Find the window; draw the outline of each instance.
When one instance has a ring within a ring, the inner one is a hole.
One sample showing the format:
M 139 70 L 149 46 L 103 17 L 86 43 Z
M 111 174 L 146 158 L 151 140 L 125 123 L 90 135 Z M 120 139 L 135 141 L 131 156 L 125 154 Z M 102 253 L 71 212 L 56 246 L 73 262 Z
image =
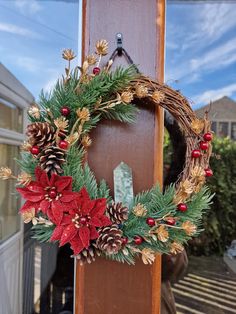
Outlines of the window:
M 0 243 L 16 232 L 20 230 L 20 221 L 18 211 L 20 204 L 20 200 L 15 191 L 15 180 L 0 180 Z M 18 155 L 18 147 L 13 145 L 3 144 L 0 143 L 0 165 L 8 165 L 16 174 L 17 170 L 16 162 L 12 159 Z
M 14 159 L 19 156 L 19 147 L 23 140 L 23 124 L 24 110 L 12 102 L 7 101 L 0 97 L 0 166 L 6 166 L 12 169 L 13 173 L 16 174 L 18 169 L 16 161 Z M 20 217 L 17 210 L 20 208 L 20 198 L 15 190 L 15 180 L 0 180 L 0 243 L 1 243 L 20 230 Z
M 212 122 L 211 128 L 214 133 L 217 134 L 217 123 L 216 122 Z
M 16 106 L 0 98 L 0 114 L 1 112 L 0 119 L 0 128 L 3 128 L 12 130 L 18 132 L 22 132 L 23 130 L 23 110 Z
M 232 122 L 231 125 L 231 138 L 234 140 L 236 140 L 236 122 Z
M 218 136 L 223 137 L 225 137 L 229 135 L 228 128 L 228 122 L 219 122 L 218 127 Z

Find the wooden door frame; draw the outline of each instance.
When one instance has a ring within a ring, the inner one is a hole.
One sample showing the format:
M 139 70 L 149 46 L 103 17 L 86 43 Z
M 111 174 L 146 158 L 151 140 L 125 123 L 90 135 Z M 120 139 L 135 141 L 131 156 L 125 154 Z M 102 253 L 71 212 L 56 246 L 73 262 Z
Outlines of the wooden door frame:
M 156 0 L 156 10 L 157 14 L 156 19 L 156 24 L 158 37 L 156 51 L 156 58 L 157 62 L 156 78 L 160 83 L 164 81 L 165 48 L 165 27 L 166 5 L 166 0 Z M 153 182 L 155 183 L 159 182 L 162 187 L 163 181 L 163 150 L 160 150 L 160 147 L 163 147 L 164 129 L 164 110 L 158 105 L 155 110 L 155 130 L 154 165 Z M 77 298 L 74 298 L 74 314 L 85 314 L 84 301 L 84 282 L 85 274 L 84 267 L 79 265 L 75 260 L 75 265 L 74 269 L 75 273 L 74 294 Z M 161 302 L 160 298 L 161 284 L 161 256 L 158 256 L 152 267 L 152 313 L 149 314 L 159 314 Z M 82 52 L 81 54 L 83 63 L 87 49 L 86 44 L 87 33 L 89 33 L 88 29 L 87 8 L 87 0 L 82 0 L 82 42 L 81 46 Z

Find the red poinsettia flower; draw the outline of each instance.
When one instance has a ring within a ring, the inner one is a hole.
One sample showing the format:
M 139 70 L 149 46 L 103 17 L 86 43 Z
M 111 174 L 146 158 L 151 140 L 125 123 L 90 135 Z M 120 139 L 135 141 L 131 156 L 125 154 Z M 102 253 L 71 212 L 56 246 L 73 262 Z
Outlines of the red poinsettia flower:
M 34 208 L 36 213 L 39 211 L 41 211 L 48 216 L 48 217 L 53 223 L 58 224 L 60 223 L 63 217 L 63 212 L 68 211 L 72 208 L 76 208 L 76 198 L 78 198 L 78 192 L 72 192 L 72 177 L 66 176 L 60 176 L 53 174 L 50 179 L 45 171 L 38 167 L 37 166 L 35 173 L 36 181 L 31 181 L 26 187 L 22 188 L 17 188 L 17 190 L 23 197 L 26 201 L 20 210 L 21 213 L 29 211 Z
M 104 215 L 106 208 L 106 198 L 91 200 L 87 191 L 84 187 L 79 193 L 77 200 L 77 207 L 64 214 L 61 223 L 55 228 L 50 240 L 55 241 L 60 240 L 60 246 L 64 245 L 69 242 L 75 255 L 79 254 L 84 248 L 88 248 L 90 241 L 96 239 L 99 235 L 96 228 L 111 225 L 111 221 L 108 217 Z

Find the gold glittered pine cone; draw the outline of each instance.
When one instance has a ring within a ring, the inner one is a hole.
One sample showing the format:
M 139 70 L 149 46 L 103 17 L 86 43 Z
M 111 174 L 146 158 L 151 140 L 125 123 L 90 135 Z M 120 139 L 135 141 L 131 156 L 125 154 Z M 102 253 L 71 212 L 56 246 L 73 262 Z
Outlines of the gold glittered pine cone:
M 40 112 L 40 108 L 35 104 L 33 104 L 29 107 L 28 112 L 29 116 L 35 118 L 35 119 L 39 119 L 41 115 Z
M 128 91 L 124 92 L 122 92 L 120 96 L 120 98 L 121 102 L 128 104 L 132 102 L 133 98 L 133 93 Z
M 163 242 L 167 242 L 169 238 L 169 233 L 164 225 L 160 225 L 156 230 L 155 233 L 156 233 L 159 240 L 159 241 Z
M 117 225 L 113 224 L 113 225 L 101 228 L 99 231 L 99 236 L 96 243 L 97 243 L 98 249 L 99 249 L 105 253 L 110 254 L 116 254 L 122 247 L 122 232 Z
M 32 180 L 32 176 L 29 174 L 25 172 L 22 172 L 22 173 L 18 175 L 17 180 L 18 183 L 25 186 L 29 184 Z
M 90 139 L 89 135 L 84 135 L 81 140 L 81 144 L 82 144 L 84 148 L 87 148 L 91 146 L 92 142 L 91 137 Z
M 56 119 L 55 118 L 54 123 L 57 129 L 61 131 L 65 131 L 68 127 L 69 126 L 68 123 L 69 121 L 64 117 L 60 117 Z
M 49 175 L 56 174 L 61 174 L 63 173 L 62 166 L 65 161 L 65 151 L 64 151 L 58 147 L 54 146 L 46 146 L 48 147 L 44 148 L 38 156 L 39 164 L 42 169 L 46 171 Z
M 195 234 L 197 230 L 196 224 L 195 226 L 192 222 L 188 221 L 184 221 L 186 222 L 182 223 L 182 226 L 181 226 L 184 231 L 185 231 L 187 235 L 191 236 Z
M 104 56 L 107 55 L 108 51 L 108 42 L 106 40 L 102 39 L 102 40 L 97 41 L 96 46 L 96 54 Z
M 164 102 L 163 101 L 165 97 L 165 94 L 162 92 L 158 90 L 155 90 L 152 95 L 151 97 L 158 103 Z
M 181 253 L 184 249 L 184 246 L 183 248 L 182 244 L 179 243 L 174 241 L 175 242 L 171 243 L 170 249 L 170 253 L 175 254 Z
M 63 60 L 64 59 L 70 61 L 74 59 L 76 56 L 73 50 L 71 49 L 64 49 L 62 53 Z
M 26 134 L 29 138 L 28 143 L 33 146 L 36 145 L 40 147 L 42 146 L 46 146 L 54 141 L 55 135 L 55 131 L 52 125 L 47 122 L 36 122 L 27 126 L 27 129 Z
M 138 217 L 142 217 L 146 216 L 147 212 L 147 210 L 143 204 L 139 203 L 133 208 L 132 212 L 133 210 L 134 215 Z
M 203 130 L 205 125 L 204 120 L 198 119 L 197 118 L 195 119 L 191 122 L 191 126 L 194 131 L 198 134 L 200 134 Z
M 101 254 L 101 253 L 97 246 L 96 242 L 92 242 L 88 248 L 84 248 L 77 256 L 76 254 L 76 258 L 81 266 L 87 263 L 90 264 L 95 261 L 96 256 L 100 256 Z
M 0 179 L 5 180 L 10 179 L 12 176 L 12 170 L 8 167 L 1 167 L 0 170 Z
M 136 84 L 135 91 L 135 95 L 139 98 L 143 98 L 147 96 L 148 96 L 148 88 L 146 86 L 138 84 L 137 86 Z
M 155 260 L 156 255 L 154 251 L 152 249 L 148 248 L 144 248 L 141 252 L 141 254 L 142 260 L 145 265 L 152 264 Z
M 90 120 L 90 113 L 89 109 L 88 109 L 84 107 L 85 108 L 80 109 L 82 108 L 77 109 L 76 113 L 77 113 L 78 118 L 82 121 L 85 122 Z
M 22 216 L 24 223 L 28 224 L 28 223 L 32 222 L 34 225 L 38 223 L 37 222 L 35 215 L 35 208 L 31 208 L 31 210 L 27 211 L 22 213 Z
M 88 62 L 88 65 L 95 65 L 97 61 L 97 59 L 95 55 L 91 54 L 92 55 L 88 55 L 85 60 Z
M 121 202 L 116 203 L 114 202 L 110 203 L 112 204 L 107 205 L 107 212 L 111 221 L 114 223 L 119 225 L 120 224 L 124 222 L 128 219 L 128 209 L 125 205 L 124 207 Z

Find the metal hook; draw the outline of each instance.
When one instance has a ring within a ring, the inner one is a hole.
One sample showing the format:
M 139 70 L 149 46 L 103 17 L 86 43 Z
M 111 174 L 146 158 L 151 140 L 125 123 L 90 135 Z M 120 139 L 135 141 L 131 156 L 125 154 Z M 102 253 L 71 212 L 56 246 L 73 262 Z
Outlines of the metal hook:
M 118 56 L 121 56 L 123 51 L 123 37 L 122 33 L 118 33 L 116 34 L 117 50 Z

